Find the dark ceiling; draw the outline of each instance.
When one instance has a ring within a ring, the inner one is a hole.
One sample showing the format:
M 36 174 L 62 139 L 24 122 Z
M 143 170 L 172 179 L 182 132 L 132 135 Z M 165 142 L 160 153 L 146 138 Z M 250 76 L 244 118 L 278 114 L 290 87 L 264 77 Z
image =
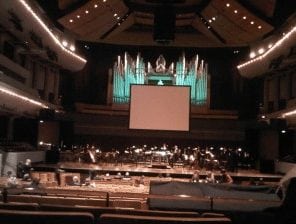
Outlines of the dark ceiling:
M 187 47 L 236 47 L 247 46 L 251 43 L 259 40 L 269 35 L 277 29 L 296 10 L 296 1 L 292 0 L 287 0 L 283 1 L 277 0 L 158 0 L 72 0 L 37 0 L 41 6 L 48 15 L 58 26 L 66 31 L 74 34 L 78 40 L 94 42 L 128 45 L 147 45 L 145 46 L 165 44 L 172 46 Z

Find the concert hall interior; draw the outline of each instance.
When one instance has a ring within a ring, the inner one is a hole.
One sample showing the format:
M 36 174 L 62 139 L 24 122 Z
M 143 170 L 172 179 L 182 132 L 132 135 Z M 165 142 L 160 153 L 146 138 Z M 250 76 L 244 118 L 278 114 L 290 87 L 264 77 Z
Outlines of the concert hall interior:
M 296 1 L 289 0 L 42 0 L 15 0 L 0 2 L 0 223 L 88 223 L 197 223 L 201 222 L 242 224 L 247 223 L 295 223 L 296 131 Z

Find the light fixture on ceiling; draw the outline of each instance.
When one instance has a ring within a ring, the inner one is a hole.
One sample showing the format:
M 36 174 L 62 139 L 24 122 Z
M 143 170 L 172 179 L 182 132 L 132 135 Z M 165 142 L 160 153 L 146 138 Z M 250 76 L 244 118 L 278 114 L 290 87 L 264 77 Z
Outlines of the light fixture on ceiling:
M 210 18 L 209 23 L 212 23 L 212 20 Z
M 234 10 L 234 13 L 237 14 L 239 12 L 236 10 Z
M 99 6 L 96 4 L 95 3 L 94 8 L 97 8 Z
M 73 21 L 73 19 L 70 19 L 69 22 L 72 23 Z
M 228 3 L 227 2 L 226 7 L 230 7 L 230 4 Z
M 251 52 L 249 56 L 250 58 L 254 58 L 256 56 L 255 52 Z
M 273 46 L 271 42 L 268 46 L 269 49 Z
M 68 43 L 65 39 L 62 43 L 64 47 L 67 47 L 68 45 Z
M 80 18 L 80 15 L 75 16 L 78 18 Z
M 116 17 L 117 17 L 118 14 L 116 13 L 115 12 L 113 16 Z
M 90 12 L 87 10 L 85 10 L 85 14 L 88 14 Z
M 215 21 L 216 19 L 216 17 L 212 17 L 212 20 Z
M 258 29 L 261 29 L 263 27 L 260 25 L 259 24 Z
M 243 18 L 245 21 L 247 17 L 245 16 L 243 16 Z
M 263 54 L 265 50 L 264 48 L 260 48 L 258 51 L 259 54 Z
M 251 21 L 250 24 L 253 25 L 254 23 L 254 21 Z
M 73 45 L 71 45 L 70 48 L 71 51 L 75 51 L 75 46 Z

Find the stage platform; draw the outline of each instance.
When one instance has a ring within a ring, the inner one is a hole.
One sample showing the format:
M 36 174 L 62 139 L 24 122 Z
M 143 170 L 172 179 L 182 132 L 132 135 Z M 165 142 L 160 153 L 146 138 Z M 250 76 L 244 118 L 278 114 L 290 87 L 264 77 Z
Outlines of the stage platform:
M 102 163 L 96 164 L 73 162 L 59 162 L 61 163 L 53 164 L 41 163 L 33 164 L 33 169 L 37 171 L 53 171 L 62 170 L 66 172 L 76 172 L 83 173 L 87 174 L 91 172 L 95 173 L 98 175 L 103 175 L 107 173 L 111 175 L 116 175 L 120 172 L 123 176 L 127 171 L 130 176 L 141 176 L 143 175 L 149 177 L 166 177 L 188 179 L 192 177 L 194 170 L 188 167 L 179 166 L 171 167 L 167 165 L 161 164 L 141 164 L 139 163 L 135 164 L 133 163 L 129 164 Z M 235 182 L 239 183 L 248 181 L 252 179 L 257 182 L 261 177 L 264 182 L 277 183 L 282 177 L 282 175 L 261 173 L 257 170 L 252 169 L 246 170 L 241 170 L 241 169 L 236 172 L 229 172 Z M 200 177 L 205 178 L 208 172 L 207 170 L 201 168 L 200 173 Z M 221 173 L 217 170 L 214 170 L 215 175 L 219 175 Z

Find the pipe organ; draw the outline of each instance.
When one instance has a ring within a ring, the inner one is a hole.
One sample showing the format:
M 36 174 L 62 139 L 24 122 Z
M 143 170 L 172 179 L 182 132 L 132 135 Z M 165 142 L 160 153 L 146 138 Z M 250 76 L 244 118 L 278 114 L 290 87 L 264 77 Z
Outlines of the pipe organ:
M 208 77 L 208 65 L 196 55 L 191 61 L 187 62 L 184 53 L 175 64 L 173 63 L 167 67 L 165 58 L 161 55 L 157 58 L 155 69 L 149 61 L 146 67 L 142 57 L 138 54 L 135 61 L 128 53 L 125 53 L 123 58 L 120 56 L 117 57 L 117 61 L 114 63 L 113 70 L 113 103 L 120 104 L 129 102 L 130 96 L 130 85 L 133 84 L 166 85 L 191 86 L 191 104 L 196 105 L 205 105 L 207 102 L 208 93 L 207 95 Z

